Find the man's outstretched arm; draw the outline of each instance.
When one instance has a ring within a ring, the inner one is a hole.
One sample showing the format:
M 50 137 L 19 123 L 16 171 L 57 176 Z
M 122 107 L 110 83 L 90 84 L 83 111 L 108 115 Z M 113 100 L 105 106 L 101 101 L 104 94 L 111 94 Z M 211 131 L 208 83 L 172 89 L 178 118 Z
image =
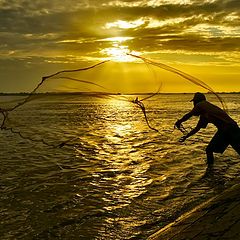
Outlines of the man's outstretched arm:
M 179 141 L 182 142 L 184 142 L 186 139 L 195 134 L 201 129 L 201 127 L 197 125 L 197 126 L 188 133 L 182 137 L 181 137 Z
M 192 112 L 188 112 L 190 113 L 185 114 L 181 119 L 177 120 L 174 126 L 179 129 L 182 123 L 186 121 L 193 116 Z
M 207 120 L 203 117 L 200 116 L 200 118 L 195 128 L 193 129 L 188 133 L 182 137 L 181 137 L 179 141 L 182 142 L 183 142 L 189 137 L 195 134 L 202 128 L 206 128 L 208 124 Z

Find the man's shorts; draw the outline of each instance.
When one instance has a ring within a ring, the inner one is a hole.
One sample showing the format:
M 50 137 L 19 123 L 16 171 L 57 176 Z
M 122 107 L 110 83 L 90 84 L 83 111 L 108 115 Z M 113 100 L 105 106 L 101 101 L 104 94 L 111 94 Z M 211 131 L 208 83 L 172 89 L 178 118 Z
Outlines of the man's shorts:
M 218 130 L 216 134 L 214 135 L 212 139 L 208 145 L 206 150 L 209 151 L 217 153 L 223 153 L 229 145 L 232 145 L 234 149 L 238 152 L 239 152 L 239 149 L 237 150 L 236 148 L 240 148 L 240 128 L 237 126 L 232 126 L 224 130 Z

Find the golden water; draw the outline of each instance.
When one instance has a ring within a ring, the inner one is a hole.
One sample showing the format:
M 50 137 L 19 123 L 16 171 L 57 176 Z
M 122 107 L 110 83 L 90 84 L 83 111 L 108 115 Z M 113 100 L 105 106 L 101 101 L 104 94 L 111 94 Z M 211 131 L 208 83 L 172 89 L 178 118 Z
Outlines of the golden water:
M 143 239 L 175 219 L 183 213 L 238 181 L 240 170 L 239 156 L 229 147 L 223 155 L 216 155 L 215 168 L 211 176 L 204 177 L 206 168 L 205 161 L 205 148 L 215 131 L 214 127 L 210 126 L 182 144 L 177 141 L 182 134 L 173 128 L 174 122 L 193 107 L 189 101 L 193 95 L 185 94 L 161 94 L 145 102 L 148 117 L 151 125 L 158 129 L 159 133 L 152 131 L 147 127 L 142 112 L 130 102 L 120 101 L 116 98 L 100 99 L 84 96 L 49 96 L 31 102 L 11 113 L 12 124 L 27 135 L 42 138 L 52 143 L 57 143 L 72 138 L 79 137 L 72 142 L 76 147 L 51 148 L 39 143 L 30 142 L 6 131 L 0 131 L 0 192 L 1 207 L 0 211 L 1 227 L 0 231 L 1 239 Z M 239 95 L 235 94 L 222 95 L 228 106 L 230 115 L 240 124 L 240 104 Z M 196 118 L 185 124 L 187 128 L 196 124 Z M 135 96 L 126 96 L 131 99 Z M 0 100 L 5 100 L 3 95 Z

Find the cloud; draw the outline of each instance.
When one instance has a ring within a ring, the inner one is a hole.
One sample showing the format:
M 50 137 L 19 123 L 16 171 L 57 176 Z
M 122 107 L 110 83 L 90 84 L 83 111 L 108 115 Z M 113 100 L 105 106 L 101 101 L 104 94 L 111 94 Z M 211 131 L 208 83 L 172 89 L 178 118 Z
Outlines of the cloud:
M 237 0 L 219 0 L 215 1 L 211 0 L 204 1 L 196 0 L 195 1 L 181 0 L 171 1 L 167 0 L 135 1 L 122 1 L 84 0 L 80 1 L 72 0 L 65 1 L 55 0 L 50 1 L 44 0 L 38 0 L 34 1 L 26 0 L 22 1 L 12 0 L 2 0 L 0 3 L 0 36 L 1 40 L 0 49 L 0 53 L 2 56 L 17 56 L 21 57 L 29 55 L 60 56 L 77 54 L 81 56 L 93 54 L 95 56 L 103 49 L 111 46 L 111 42 L 101 41 L 104 39 L 115 37 L 127 37 L 130 39 L 124 43 L 129 45 L 132 49 L 144 51 L 154 51 L 160 48 L 167 50 L 206 51 L 237 51 L 240 31 L 239 26 L 239 16 L 240 2 Z
M 2 70 L 0 74 L 1 90 L 16 91 L 32 88 L 44 73 L 51 73 L 60 69 L 72 68 L 87 65 L 93 61 L 98 61 L 110 54 L 122 57 L 120 51 L 136 51 L 151 57 L 170 63 L 194 64 L 194 65 L 239 66 L 240 4 L 240 0 L 116 0 L 34 0 L 0 0 L 0 66 Z

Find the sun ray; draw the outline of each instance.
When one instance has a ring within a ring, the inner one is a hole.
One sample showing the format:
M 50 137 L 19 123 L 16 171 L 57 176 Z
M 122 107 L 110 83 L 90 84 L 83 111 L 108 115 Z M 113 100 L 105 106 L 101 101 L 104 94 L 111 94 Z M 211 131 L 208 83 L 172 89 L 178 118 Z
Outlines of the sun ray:
M 135 51 L 131 51 L 125 42 L 128 40 L 129 40 L 133 39 L 129 37 L 113 37 L 111 38 L 107 38 L 103 40 L 111 42 L 111 46 L 103 49 L 99 52 L 103 55 L 109 60 L 117 62 L 135 62 L 136 60 L 135 58 L 130 55 L 133 54 L 141 55 L 140 53 Z

